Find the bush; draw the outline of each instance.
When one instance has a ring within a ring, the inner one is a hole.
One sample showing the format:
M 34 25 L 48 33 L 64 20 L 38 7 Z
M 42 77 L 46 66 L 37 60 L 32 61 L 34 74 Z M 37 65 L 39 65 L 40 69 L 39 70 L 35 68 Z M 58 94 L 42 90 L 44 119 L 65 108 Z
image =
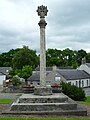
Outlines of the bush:
M 14 76 L 12 79 L 12 82 L 13 86 L 18 86 L 22 84 L 22 82 L 21 82 L 19 77 L 18 76 Z
M 76 101 L 85 101 L 85 99 L 86 99 L 84 90 L 81 88 L 76 87 L 78 86 L 72 85 L 70 83 L 66 83 L 62 82 L 62 92 L 68 96 L 72 99 Z

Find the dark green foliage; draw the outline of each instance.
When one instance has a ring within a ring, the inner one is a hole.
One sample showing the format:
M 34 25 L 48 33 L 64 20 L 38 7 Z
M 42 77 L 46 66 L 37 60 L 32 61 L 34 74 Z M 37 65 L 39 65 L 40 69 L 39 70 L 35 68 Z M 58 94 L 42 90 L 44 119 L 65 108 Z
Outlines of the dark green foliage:
M 46 56 L 47 62 L 46 60 L 47 64 L 46 62 L 47 66 L 53 66 L 54 65 L 64 67 L 70 66 L 74 68 L 77 68 L 78 65 L 77 60 L 77 51 L 70 50 L 68 47 L 67 49 L 60 51 L 62 50 L 52 49 L 48 49 L 46 52 Z
M 32 72 L 32 67 L 28 65 L 27 66 L 23 66 L 23 68 L 21 69 L 14 69 L 9 72 L 9 75 L 13 76 L 17 75 L 22 78 L 26 79 L 31 76 Z
M 85 92 L 81 89 L 83 88 L 78 88 L 77 86 L 73 85 L 70 84 L 72 83 L 66 83 L 62 82 L 62 92 L 71 98 L 76 101 L 85 101 L 86 97 L 85 96 Z
M 86 51 L 85 51 L 81 49 L 82 50 L 78 50 L 77 53 L 77 61 L 80 66 L 82 58 L 85 58 L 83 57 L 87 58 L 87 54 Z
M 86 62 L 90 63 L 90 53 L 86 53 L 86 51 L 82 50 L 83 49 L 77 51 L 75 50 L 71 50 L 68 48 L 67 48 L 63 50 L 53 49 L 48 49 L 46 52 L 46 65 L 48 66 L 52 66 L 54 65 L 64 67 L 69 67 L 67 66 L 74 68 L 76 68 L 81 65 L 81 62 L 82 58 L 86 57 Z M 0 54 L 0 67 L 9 67 L 9 66 L 14 68 L 15 69 L 22 69 L 22 67 L 28 65 L 33 67 L 31 68 L 34 68 L 38 66 L 39 64 L 39 56 L 36 55 L 36 51 L 34 50 L 29 49 L 27 46 L 22 47 L 24 48 L 18 48 L 14 50 L 15 49 L 13 49 L 8 52 Z
M 12 67 L 12 60 L 16 52 L 17 52 L 21 49 L 18 48 L 14 50 L 15 49 L 13 49 L 8 52 L 4 53 L 3 52 L 0 56 L 0 67 L 10 67 L 8 66 Z
M 13 86 L 17 86 L 21 85 L 22 82 L 20 80 L 18 76 L 14 76 L 12 79 L 12 82 Z
M 36 54 L 36 51 L 31 50 L 26 46 L 25 45 L 22 49 L 15 54 L 12 62 L 13 62 L 13 68 L 16 69 L 22 69 L 24 65 L 25 66 L 27 65 L 32 66 L 32 68 L 35 68 L 38 64 L 38 58 Z

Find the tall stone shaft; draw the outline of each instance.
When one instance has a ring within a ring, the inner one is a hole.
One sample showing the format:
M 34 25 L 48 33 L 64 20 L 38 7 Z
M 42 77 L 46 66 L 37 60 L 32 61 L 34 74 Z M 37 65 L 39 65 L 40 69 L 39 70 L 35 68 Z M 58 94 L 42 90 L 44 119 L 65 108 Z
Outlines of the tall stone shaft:
M 37 12 L 38 12 L 38 16 L 40 16 L 40 20 L 38 24 L 39 24 L 40 28 L 40 85 L 41 87 L 45 87 L 46 85 L 46 81 L 45 83 L 46 79 L 46 49 L 45 36 L 45 27 L 47 24 L 45 20 L 45 16 L 47 16 L 47 11 L 48 13 L 47 7 L 46 7 L 42 5 L 43 6 L 39 6 Z
M 40 28 L 40 86 L 45 86 L 46 74 L 46 57 L 45 50 L 46 52 L 45 38 L 45 27 L 44 29 L 41 25 Z M 39 24 L 40 26 L 40 23 Z

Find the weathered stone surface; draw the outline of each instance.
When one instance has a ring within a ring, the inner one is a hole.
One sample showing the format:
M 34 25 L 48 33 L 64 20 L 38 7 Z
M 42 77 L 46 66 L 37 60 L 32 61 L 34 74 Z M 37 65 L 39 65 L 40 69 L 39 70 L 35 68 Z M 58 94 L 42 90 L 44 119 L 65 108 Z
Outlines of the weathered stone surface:
M 24 113 L 26 110 L 26 113 L 31 113 L 36 114 L 34 113 L 42 114 L 46 113 L 47 114 L 51 113 L 52 114 L 60 114 L 65 115 L 63 114 L 71 115 L 69 114 L 78 115 L 87 115 L 87 113 L 86 109 L 82 107 L 77 105 L 76 102 L 75 102 L 71 99 L 65 95 L 61 93 L 56 93 L 51 95 L 45 96 L 43 96 L 31 94 L 24 94 L 14 103 L 13 103 L 9 112 L 13 113 L 17 112 L 15 113 Z
M 56 94 L 45 96 L 35 95 L 29 94 L 25 94 L 20 97 L 16 102 L 16 103 L 13 104 L 11 108 L 11 111 L 17 111 L 15 110 L 20 111 L 53 111 L 57 110 L 55 111 L 62 110 L 75 110 L 77 109 L 77 105 L 73 100 L 69 99 L 65 95 L 61 93 L 62 94 Z
M 11 107 L 11 111 L 52 111 L 65 110 L 76 110 L 77 106 L 75 103 L 70 103 L 72 104 L 66 103 L 22 103 L 14 105 Z
M 52 93 L 52 88 L 50 87 L 35 87 L 34 92 L 35 95 L 39 95 L 44 96 L 53 94 Z
M 47 17 L 47 11 L 48 13 L 47 6 L 45 6 L 41 5 L 43 6 L 38 6 L 37 13 L 38 11 L 38 16 L 41 16 L 39 17 L 44 18 L 46 15 Z
M 45 16 L 47 16 L 47 11 L 48 13 L 47 7 L 46 7 L 42 5 L 43 6 L 38 6 L 37 12 L 39 17 L 40 15 L 40 20 L 38 24 L 39 24 L 40 28 L 40 85 L 41 87 L 45 87 L 46 86 L 45 82 L 46 78 L 46 52 L 45 54 L 46 49 L 45 36 L 45 27 L 47 24 L 45 20 Z
M 62 95 L 63 94 L 54 94 L 46 96 L 41 96 L 30 94 L 22 94 L 24 95 L 20 97 L 18 103 L 61 103 L 69 101 L 68 100 L 68 98 L 67 97 Z

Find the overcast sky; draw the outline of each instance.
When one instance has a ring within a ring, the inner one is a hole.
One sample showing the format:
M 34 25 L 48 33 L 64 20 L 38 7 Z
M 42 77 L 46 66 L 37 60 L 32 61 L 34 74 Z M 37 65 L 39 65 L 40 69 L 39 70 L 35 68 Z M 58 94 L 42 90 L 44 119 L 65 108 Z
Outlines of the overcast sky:
M 90 52 L 90 0 L 0 0 L 0 53 L 7 52 L 12 49 L 20 48 L 24 45 L 29 46 L 30 49 L 37 50 L 37 52 L 38 52 L 40 48 L 39 41 L 40 36 L 39 33 L 39 28 L 38 23 L 40 19 L 36 12 L 37 8 L 37 7 L 42 5 L 47 6 L 48 10 L 48 13 L 45 19 L 47 23 L 46 30 L 46 48 L 54 48 L 62 50 L 68 48 L 72 49 L 73 50 L 78 50 L 83 49 L 88 52 Z

